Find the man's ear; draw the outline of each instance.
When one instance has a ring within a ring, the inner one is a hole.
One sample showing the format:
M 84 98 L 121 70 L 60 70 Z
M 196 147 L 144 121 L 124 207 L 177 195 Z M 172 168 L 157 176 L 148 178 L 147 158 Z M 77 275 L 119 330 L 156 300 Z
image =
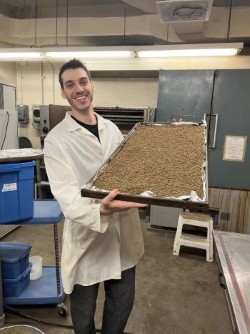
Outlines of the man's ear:
M 91 80 L 92 91 L 96 90 L 95 89 L 95 87 L 92 81 Z
M 63 89 L 61 87 L 61 95 L 65 100 L 66 98 L 66 97 Z

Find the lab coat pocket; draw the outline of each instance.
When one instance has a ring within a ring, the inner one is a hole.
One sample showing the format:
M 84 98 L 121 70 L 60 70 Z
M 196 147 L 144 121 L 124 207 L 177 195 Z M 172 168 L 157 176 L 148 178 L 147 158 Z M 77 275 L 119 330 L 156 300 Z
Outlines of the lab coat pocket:
M 90 244 L 94 242 L 97 237 L 99 233 L 89 229 L 80 224 L 76 223 L 72 223 L 71 226 L 71 230 L 70 237 L 72 242 L 76 244 L 80 247 L 82 248 L 86 248 L 89 247 Z

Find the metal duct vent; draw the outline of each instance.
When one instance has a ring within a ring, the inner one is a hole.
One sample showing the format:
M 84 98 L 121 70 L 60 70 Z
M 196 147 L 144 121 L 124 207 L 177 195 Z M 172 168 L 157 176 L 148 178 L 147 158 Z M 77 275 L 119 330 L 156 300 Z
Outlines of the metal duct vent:
M 164 1 L 156 1 L 157 6 L 158 14 L 160 18 L 160 22 L 163 23 L 185 22 L 202 21 L 208 21 L 212 8 L 213 0 L 168 0 Z

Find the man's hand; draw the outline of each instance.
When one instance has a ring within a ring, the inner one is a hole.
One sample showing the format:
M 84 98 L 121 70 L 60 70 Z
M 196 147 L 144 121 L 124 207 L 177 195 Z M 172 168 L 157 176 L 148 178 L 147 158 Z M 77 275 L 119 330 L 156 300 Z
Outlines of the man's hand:
M 101 202 L 100 211 L 101 215 L 107 215 L 111 214 L 115 212 L 125 211 L 130 209 L 133 208 L 141 208 L 149 206 L 146 204 L 137 203 L 133 202 L 128 202 L 114 199 L 118 193 L 118 189 L 114 189 L 104 198 L 103 198 Z

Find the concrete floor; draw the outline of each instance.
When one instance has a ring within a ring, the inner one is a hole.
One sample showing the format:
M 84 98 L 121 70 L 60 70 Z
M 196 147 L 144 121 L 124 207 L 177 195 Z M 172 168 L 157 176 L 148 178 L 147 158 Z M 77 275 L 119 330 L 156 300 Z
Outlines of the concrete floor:
M 126 333 L 141 334 L 232 334 L 232 329 L 224 292 L 218 281 L 218 268 L 216 260 L 211 263 L 205 262 L 205 252 L 201 250 L 182 247 L 179 257 L 172 254 L 175 231 L 151 229 L 142 217 L 142 225 L 145 243 L 145 255 L 137 267 L 137 277 L 135 305 L 126 328 Z M 51 324 L 46 324 L 21 317 L 5 311 L 5 326 L 28 324 L 37 328 L 48 334 L 72 334 L 70 315 L 65 318 L 58 315 L 56 305 L 49 305 L 25 306 L 11 306 L 15 311 Z M 31 255 L 42 255 L 44 265 L 55 265 L 53 230 L 53 225 L 26 225 L 18 228 L 3 238 L 1 241 L 22 242 L 32 244 Z M 101 329 L 102 306 L 104 299 L 102 284 L 98 298 L 96 316 L 96 328 Z M 59 240 L 59 247 L 62 233 L 63 220 L 58 224 Z M 63 303 L 69 308 L 69 304 L 67 296 Z

